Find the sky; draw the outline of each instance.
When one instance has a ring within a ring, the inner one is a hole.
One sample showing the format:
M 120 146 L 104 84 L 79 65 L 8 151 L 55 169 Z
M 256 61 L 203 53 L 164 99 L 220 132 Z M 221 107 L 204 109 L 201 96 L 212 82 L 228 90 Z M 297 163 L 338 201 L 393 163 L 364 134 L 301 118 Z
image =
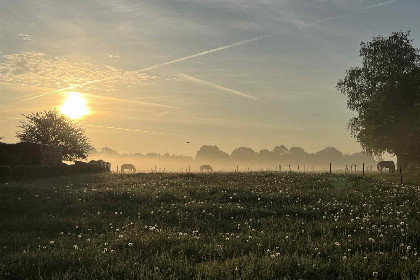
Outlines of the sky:
M 192 155 L 203 145 L 216 145 L 229 154 L 234 148 L 244 146 L 258 150 L 279 145 L 303 147 L 307 152 L 314 152 L 332 145 L 345 153 L 360 152 L 361 148 L 347 129 L 347 122 L 353 115 L 346 107 L 346 98 L 335 89 L 337 81 L 345 76 L 346 70 L 361 63 L 358 53 L 361 41 L 369 41 L 374 35 L 388 35 L 393 31 L 410 30 L 416 47 L 420 46 L 419 0 L 149 0 L 107 0 L 85 1 L 46 0 L 42 1 L 0 0 L 0 134 L 6 142 L 16 142 L 15 133 L 23 114 L 62 106 L 69 94 L 76 92 L 86 101 L 90 114 L 79 119 L 94 147 L 98 149 L 107 146 L 124 153 L 151 152 Z

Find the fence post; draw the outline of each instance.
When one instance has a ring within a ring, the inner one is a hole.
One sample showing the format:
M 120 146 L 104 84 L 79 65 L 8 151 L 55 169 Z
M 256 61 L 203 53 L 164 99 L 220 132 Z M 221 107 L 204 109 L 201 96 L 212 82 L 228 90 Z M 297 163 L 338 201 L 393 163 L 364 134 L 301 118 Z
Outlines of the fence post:
M 403 181 L 402 168 L 400 165 L 400 180 L 401 184 Z
M 332 163 L 330 163 L 330 175 L 332 172 Z

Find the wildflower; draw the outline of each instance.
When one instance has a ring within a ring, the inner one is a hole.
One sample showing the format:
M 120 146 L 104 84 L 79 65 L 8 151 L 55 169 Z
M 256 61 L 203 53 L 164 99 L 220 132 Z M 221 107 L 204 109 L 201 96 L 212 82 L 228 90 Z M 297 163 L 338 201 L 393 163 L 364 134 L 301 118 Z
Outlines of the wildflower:
M 48 242 L 52 245 L 54 244 L 54 241 L 52 241 Z

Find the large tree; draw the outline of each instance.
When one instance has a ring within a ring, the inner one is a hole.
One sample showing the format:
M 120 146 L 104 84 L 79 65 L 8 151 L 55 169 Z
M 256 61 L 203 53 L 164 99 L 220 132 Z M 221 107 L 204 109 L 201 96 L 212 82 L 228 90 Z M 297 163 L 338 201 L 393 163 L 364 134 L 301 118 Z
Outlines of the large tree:
M 205 145 L 200 148 L 196 155 L 196 160 L 201 162 L 205 162 L 207 161 L 212 162 L 216 162 L 218 163 L 228 161 L 231 159 L 230 155 L 223 151 L 218 148 L 220 147 L 214 146 Z
M 89 139 L 86 137 L 84 129 L 80 125 L 80 124 L 59 113 L 57 110 L 53 109 L 22 116 L 26 117 L 21 123 L 19 127 L 21 130 L 17 132 L 17 138 L 24 142 L 31 142 L 59 146 L 63 148 L 63 159 L 69 161 L 77 159 L 86 159 L 89 154 L 91 147 Z
M 241 162 L 254 162 L 258 157 L 258 153 L 253 150 L 253 149 L 246 147 L 238 147 L 240 148 L 236 148 L 231 154 L 231 158 L 234 160 Z
M 361 144 L 365 151 L 378 155 L 387 152 L 397 156 L 398 164 L 405 166 L 420 165 L 420 54 L 419 49 L 415 48 L 409 36 L 410 32 L 398 31 L 387 37 L 383 36 L 374 37 L 372 42 L 361 42 L 360 55 L 363 62 L 362 67 L 355 67 L 348 70 L 345 77 L 338 82 L 337 87 L 341 92 L 347 96 L 347 106 L 357 114 L 349 120 L 348 126 L 352 134 Z

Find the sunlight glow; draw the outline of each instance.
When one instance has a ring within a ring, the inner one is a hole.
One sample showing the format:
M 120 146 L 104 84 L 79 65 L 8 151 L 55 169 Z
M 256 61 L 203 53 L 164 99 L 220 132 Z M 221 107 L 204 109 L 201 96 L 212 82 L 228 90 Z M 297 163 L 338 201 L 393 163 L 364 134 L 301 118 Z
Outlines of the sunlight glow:
M 67 97 L 63 102 L 63 103 L 60 107 L 60 112 L 66 116 L 72 119 L 79 119 L 89 114 L 90 112 L 86 103 L 86 100 L 81 93 L 77 92 L 68 92 L 67 95 L 66 93 Z

